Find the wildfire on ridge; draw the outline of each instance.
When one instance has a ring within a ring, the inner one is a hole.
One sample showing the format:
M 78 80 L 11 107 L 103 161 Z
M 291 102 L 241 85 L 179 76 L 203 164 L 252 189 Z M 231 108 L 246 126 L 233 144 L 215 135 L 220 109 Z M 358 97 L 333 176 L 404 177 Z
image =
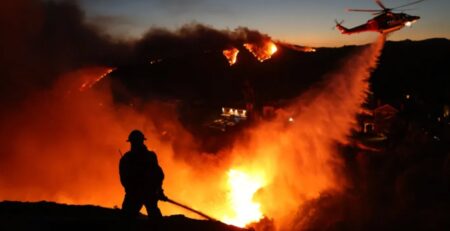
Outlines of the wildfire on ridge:
M 239 52 L 240 51 L 236 48 L 233 48 L 229 49 L 223 50 L 223 54 L 226 58 L 228 61 L 230 66 L 234 65 L 237 61 L 237 56 Z
M 246 49 L 252 53 L 254 57 L 258 59 L 260 62 L 264 62 L 266 60 L 271 58 L 273 54 L 275 54 L 278 50 L 277 44 L 284 46 L 297 51 L 309 53 L 312 52 L 316 52 L 316 49 L 312 47 L 301 46 L 282 42 L 275 42 L 268 40 L 261 44 L 247 43 L 242 44 Z M 233 65 L 237 62 L 237 57 L 239 50 L 233 47 L 233 48 L 223 50 L 223 54 L 228 61 L 231 67 Z
M 278 48 L 277 47 L 271 40 L 264 42 L 262 46 L 260 46 L 256 44 L 245 43 L 244 46 L 244 47 L 252 53 L 260 62 L 264 62 L 266 60 L 271 58 L 273 54 L 277 52 Z
M 311 47 L 305 47 L 303 51 L 306 52 L 316 52 L 316 49 Z
M 244 227 L 249 224 L 253 222 L 257 222 L 263 218 L 263 214 L 260 209 L 261 205 L 253 200 L 254 194 L 266 184 L 265 180 L 262 174 L 258 174 L 254 173 L 250 174 L 243 171 L 234 169 L 230 169 L 227 173 L 228 177 L 228 185 L 230 189 L 228 196 L 233 212 L 231 216 L 230 215 L 224 216 L 222 220 L 226 223 L 240 227 Z
M 87 79 L 89 80 L 84 81 L 84 83 L 80 86 L 79 91 L 84 91 L 93 87 L 95 84 L 115 70 L 115 68 L 108 68 L 103 74 L 92 79 Z

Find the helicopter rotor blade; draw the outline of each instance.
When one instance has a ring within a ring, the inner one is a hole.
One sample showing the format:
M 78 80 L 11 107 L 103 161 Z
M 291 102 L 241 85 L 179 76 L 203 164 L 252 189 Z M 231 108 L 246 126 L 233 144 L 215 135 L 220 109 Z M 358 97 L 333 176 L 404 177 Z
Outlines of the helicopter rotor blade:
M 341 24 L 345 21 L 344 20 L 338 21 L 336 18 L 335 20 L 335 24 L 332 28 L 332 30 L 335 30 L 338 25 L 343 25 Z
M 336 19 L 335 18 L 335 22 L 337 25 L 341 25 L 344 21 L 344 20 L 339 21 Z
M 415 11 L 418 9 L 416 8 L 408 8 L 406 9 L 400 9 L 401 12 L 408 11 Z
M 402 5 L 392 8 L 392 10 L 401 8 L 412 5 L 425 1 L 423 0 L 419 0 L 412 2 Z
M 347 9 L 347 11 L 352 12 L 380 12 L 380 10 L 370 9 Z
M 382 4 L 381 0 L 375 0 L 376 3 L 384 10 L 389 10 L 389 8 L 385 7 L 383 3 Z

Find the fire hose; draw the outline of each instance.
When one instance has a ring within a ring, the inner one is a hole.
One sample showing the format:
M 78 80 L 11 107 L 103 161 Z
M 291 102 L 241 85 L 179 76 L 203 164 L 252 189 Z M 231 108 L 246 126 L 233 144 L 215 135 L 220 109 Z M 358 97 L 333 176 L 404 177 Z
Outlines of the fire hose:
M 207 220 L 221 223 L 226 225 L 226 224 L 218 220 L 199 211 L 187 206 L 172 200 L 166 197 L 165 197 L 163 201 L 165 201 L 175 205 L 181 207 L 198 215 L 202 217 L 207 219 Z M 249 231 L 254 231 L 253 227 L 248 229 L 245 229 Z
M 164 201 L 168 202 L 177 206 L 181 207 L 198 215 L 202 217 L 211 221 L 219 221 L 216 219 L 212 218 L 212 217 L 205 214 L 188 206 L 182 204 L 171 199 L 167 198 Z

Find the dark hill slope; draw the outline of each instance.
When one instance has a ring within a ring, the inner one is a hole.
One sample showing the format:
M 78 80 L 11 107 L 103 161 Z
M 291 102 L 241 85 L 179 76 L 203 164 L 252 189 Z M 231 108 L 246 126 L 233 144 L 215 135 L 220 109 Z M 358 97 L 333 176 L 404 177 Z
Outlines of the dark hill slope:
M 195 53 L 185 54 L 155 61 L 147 60 L 120 67 L 111 74 L 112 89 L 117 99 L 122 100 L 177 99 L 188 103 L 199 102 L 216 107 L 225 104 L 231 105 L 244 102 L 251 102 L 257 105 L 264 104 L 268 102 L 294 98 L 317 82 L 323 80 L 324 75 L 336 69 L 354 52 L 359 50 L 361 46 L 348 46 L 337 48 L 319 48 L 313 53 L 306 53 L 294 50 L 280 45 L 278 51 L 272 58 L 260 64 L 244 47 L 239 47 L 238 61 L 235 65 L 230 67 L 222 54 L 221 50 L 207 51 L 199 51 Z M 450 41 L 446 39 L 430 39 L 421 41 L 387 41 L 379 62 L 379 66 L 375 69 L 371 79 L 373 91 L 379 99 L 388 102 L 396 100 L 408 93 L 412 93 L 427 100 L 442 101 L 450 98 Z
M 9 230 L 152 230 L 143 215 L 135 224 L 129 224 L 121 219 L 120 210 L 88 205 L 68 205 L 49 202 L 15 202 L 5 201 L 0 203 L 0 230 L 4 231 Z M 245 230 L 218 222 L 192 219 L 179 215 L 164 217 L 163 224 L 160 230 L 194 230 L 199 231 L 203 230 L 220 231 L 240 231 Z
M 430 39 L 421 41 L 412 41 L 408 40 L 396 42 L 387 42 L 380 58 L 379 65 L 374 72 L 371 80 L 373 91 L 381 100 L 390 102 L 398 100 L 408 94 L 425 101 L 429 103 L 434 102 L 450 101 L 450 41 L 447 39 Z

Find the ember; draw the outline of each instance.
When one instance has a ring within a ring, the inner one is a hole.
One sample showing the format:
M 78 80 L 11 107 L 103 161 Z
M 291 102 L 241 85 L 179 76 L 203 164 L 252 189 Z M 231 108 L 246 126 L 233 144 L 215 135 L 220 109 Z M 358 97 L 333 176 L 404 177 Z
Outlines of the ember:
M 116 69 L 114 68 L 109 68 L 105 71 L 103 71 L 104 73 L 99 76 L 95 76 L 93 77 L 88 75 L 87 80 L 80 86 L 79 91 L 84 91 L 88 89 L 93 87 L 94 85 L 107 76 Z

